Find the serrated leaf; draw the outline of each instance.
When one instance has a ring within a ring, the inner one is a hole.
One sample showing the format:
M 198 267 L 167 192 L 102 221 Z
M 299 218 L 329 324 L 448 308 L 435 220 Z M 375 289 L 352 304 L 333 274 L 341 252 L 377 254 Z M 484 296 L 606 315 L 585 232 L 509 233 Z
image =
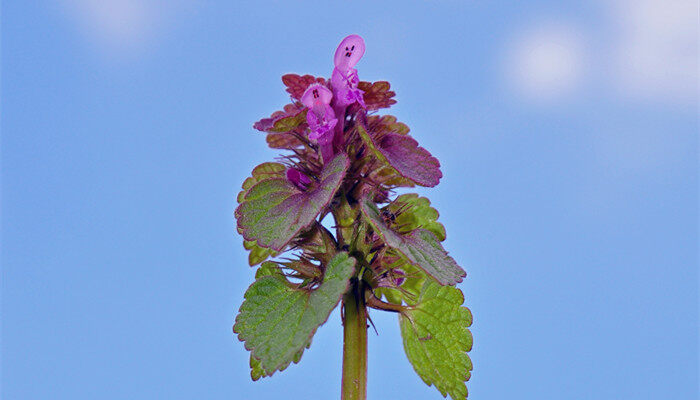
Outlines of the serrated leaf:
M 399 233 L 407 233 L 419 228 L 430 230 L 440 241 L 446 240 L 446 234 L 444 226 L 437 221 L 439 215 L 438 211 L 430 206 L 430 200 L 412 193 L 399 196 L 391 203 L 383 208 L 396 215 L 395 220 L 392 225 L 396 226 Z
M 257 280 L 267 276 L 281 276 L 281 270 L 278 264 L 274 262 L 265 262 L 256 270 L 255 279 Z M 260 361 L 251 355 L 250 358 L 251 376 L 252 380 L 256 381 L 262 377 L 272 376 L 272 373 L 268 373 L 264 370 Z M 299 362 L 303 353 L 304 349 L 309 348 L 311 343 L 310 338 L 306 345 L 302 349 L 297 352 L 291 362 L 297 363 Z M 288 362 L 287 364 L 279 368 L 279 372 L 285 370 L 289 364 Z
M 304 143 L 295 135 L 289 132 L 284 132 L 282 133 L 269 133 L 266 138 L 267 143 L 270 148 L 277 149 L 295 149 L 304 146 Z
M 442 176 L 439 161 L 426 150 L 418 145 L 417 141 L 408 135 L 393 133 L 388 133 L 381 135 L 370 135 L 361 124 L 358 124 L 358 132 L 363 142 L 381 162 L 391 167 L 401 176 L 419 185 L 430 187 L 436 186 Z
M 252 172 L 250 177 L 245 180 L 242 185 L 242 189 L 237 196 L 237 202 L 240 203 L 249 189 L 257 183 L 265 179 L 274 178 L 279 178 L 284 177 L 284 172 L 286 168 L 283 164 L 274 162 L 265 162 L 255 167 Z
M 276 251 L 258 246 L 255 241 L 244 241 L 244 248 L 249 251 L 249 255 L 248 260 L 250 266 L 254 266 L 264 261 L 270 257 L 274 257 L 278 254 Z
M 323 168 L 317 182 L 312 183 L 308 189 L 302 192 L 285 178 L 274 178 L 262 180 L 250 188 L 245 194 L 235 213 L 238 221 L 238 228 L 245 240 L 256 241 L 259 246 L 272 249 L 279 252 L 284 248 L 287 243 L 312 222 L 329 203 L 342 182 L 350 161 L 345 154 L 340 153 Z
M 262 376 L 268 376 L 300 359 L 304 349 L 309 343 L 317 328 L 326 321 L 330 313 L 337 305 L 348 287 L 350 278 L 354 272 L 355 259 L 343 252 L 338 254 L 326 265 L 323 280 L 316 289 L 299 288 L 290 282 L 280 273 L 265 265 L 266 272 L 251 285 L 245 294 L 245 299 L 239 311 L 233 330 L 244 343 L 254 359 L 259 360 L 259 366 L 250 365 Z
M 379 116 L 375 115 L 367 116 L 367 130 L 374 135 L 380 135 L 388 133 L 395 133 L 405 135 L 410 132 L 410 128 L 406 124 L 399 122 L 395 116 L 389 115 L 385 115 Z
M 257 359 L 251 355 L 250 357 L 251 379 L 254 381 L 256 381 L 263 377 L 267 377 L 272 376 L 272 373 L 267 373 L 263 368 L 260 360 Z M 300 361 L 303 354 L 304 350 L 309 348 L 311 344 L 311 341 L 309 341 L 306 346 L 297 352 L 293 357 L 292 362 L 296 364 Z M 287 363 L 287 364 L 279 368 L 280 372 L 285 370 L 291 363 Z
M 305 75 L 301 76 L 297 74 L 287 74 L 282 76 L 282 80 L 284 84 L 287 88 L 286 90 L 294 99 L 299 100 L 308 87 L 310 85 L 314 83 L 325 83 L 325 79 L 320 77 L 315 77 L 311 75 Z
M 386 165 L 379 168 L 376 168 L 370 171 L 369 172 L 369 176 L 372 181 L 380 183 L 387 187 L 413 187 L 415 186 L 414 182 L 403 177 L 397 173 L 395 169 L 390 166 Z
M 276 262 L 268 261 L 263 263 L 257 270 L 255 276 L 256 280 L 266 276 L 275 276 L 281 274 L 281 270 L 279 266 Z
M 254 123 L 253 127 L 260 131 L 271 133 L 280 133 L 293 131 L 295 129 L 306 122 L 306 113 L 309 110 L 299 103 L 286 104 L 283 111 L 277 111 L 268 118 L 264 118 Z
M 386 245 L 396 250 L 409 262 L 422 270 L 443 285 L 452 285 L 461 282 L 466 273 L 443 248 L 435 235 L 430 231 L 423 229 L 417 229 L 408 234 L 403 235 L 390 228 L 381 216 L 377 206 L 367 199 L 363 199 L 361 203 L 362 214 L 371 225 Z
M 379 81 L 371 83 L 370 82 L 360 81 L 357 87 L 364 92 L 363 97 L 366 106 L 366 110 L 369 111 L 377 110 L 383 108 L 387 108 L 396 103 L 396 100 L 393 99 L 395 92 L 391 91 L 389 82 L 383 81 Z
M 472 317 L 468 308 L 461 306 L 464 300 L 461 290 L 450 286 L 441 286 L 429 280 L 424 285 L 417 305 L 400 313 L 399 321 L 405 352 L 415 371 L 427 385 L 434 385 L 445 398 L 448 393 L 453 400 L 465 400 L 468 394 L 465 382 L 469 380 L 472 364 L 467 352 L 471 351 L 473 339 L 468 329 L 472 322 Z

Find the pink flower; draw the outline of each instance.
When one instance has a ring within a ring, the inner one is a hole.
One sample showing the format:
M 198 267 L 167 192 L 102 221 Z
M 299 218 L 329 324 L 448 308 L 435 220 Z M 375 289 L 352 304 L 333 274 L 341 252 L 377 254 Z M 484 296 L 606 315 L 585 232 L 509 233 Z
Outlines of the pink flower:
M 335 53 L 334 60 L 335 67 L 342 71 L 346 72 L 354 67 L 362 57 L 365 51 L 365 44 L 363 39 L 358 35 L 350 35 L 343 39 L 343 40 L 338 47 Z
M 305 106 L 309 108 L 306 118 L 311 131 L 309 135 L 310 140 L 319 144 L 321 151 L 322 158 L 327 161 L 333 154 L 332 144 L 334 132 L 333 131 L 338 121 L 334 111 L 330 104 L 333 94 L 327 87 L 319 83 L 309 86 L 301 97 L 301 101 Z
M 357 70 L 352 68 L 358 63 L 365 51 L 365 46 L 364 41 L 359 35 L 349 35 L 340 44 L 335 52 L 334 61 L 335 67 L 332 74 L 331 81 L 336 97 L 336 104 L 340 106 L 346 106 L 357 102 L 364 108 L 366 108 L 363 97 L 363 91 L 357 88 L 359 81 Z

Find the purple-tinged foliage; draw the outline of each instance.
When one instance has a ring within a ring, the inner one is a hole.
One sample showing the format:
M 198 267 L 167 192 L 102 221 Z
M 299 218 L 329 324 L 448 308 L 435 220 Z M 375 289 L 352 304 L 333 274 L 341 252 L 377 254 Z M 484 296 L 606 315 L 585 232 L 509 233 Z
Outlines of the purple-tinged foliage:
M 252 126 L 257 130 L 265 132 L 275 132 L 279 133 L 292 131 L 300 126 L 306 119 L 306 109 L 299 103 L 285 105 L 283 110 L 274 112 L 270 117 L 259 120 Z
M 364 143 L 381 162 L 391 167 L 401 176 L 421 186 L 432 187 L 437 185 L 442 176 L 439 161 L 426 150 L 418 145 L 417 141 L 410 136 L 391 132 L 380 134 L 369 134 L 364 127 L 358 125 L 358 132 Z
M 388 108 L 397 102 L 392 98 L 395 96 L 395 92 L 391 91 L 389 82 L 384 81 L 380 81 L 372 83 L 363 81 L 358 82 L 358 89 L 363 92 L 363 99 L 365 104 L 364 108 L 368 111 L 372 111 L 384 108 Z
M 466 273 L 442 247 L 438 238 L 429 230 L 418 228 L 406 234 L 402 234 L 391 228 L 374 203 L 368 199 L 360 201 L 362 214 L 376 234 L 378 240 L 401 254 L 407 262 L 421 269 L 442 285 L 454 285 L 461 282 Z
M 360 315 L 368 307 L 398 313 L 407 357 L 423 380 L 454 400 L 467 398 L 465 382 L 470 376 L 471 362 L 466 353 L 471 347 L 472 339 L 467 328 L 471 322 L 471 314 L 462 304 L 464 295 L 455 287 L 467 274 L 441 246 L 447 235 L 428 199 L 414 194 L 395 195 L 394 189 L 437 185 L 442 177 L 439 162 L 410 135 L 408 126 L 390 115 L 376 115 L 375 111 L 389 107 L 396 103 L 394 92 L 387 81 L 360 82 L 356 66 L 365 53 L 365 42 L 360 36 L 350 35 L 343 40 L 336 50 L 331 78 L 307 75 L 287 74 L 281 78 L 292 101 L 273 114 L 256 122 L 254 128 L 265 133 L 269 147 L 286 151 L 279 161 L 264 163 L 254 168 L 237 197 L 239 205 L 234 212 L 238 232 L 244 237 L 244 247 L 250 251 L 249 265 L 259 265 L 255 283 L 247 291 L 233 330 L 251 352 L 250 363 L 252 380 L 268 376 L 300 361 L 304 350 L 309 347 L 314 333 L 342 297 L 346 344 L 344 353 L 358 351 L 363 346 L 347 344 L 348 337 L 361 338 L 367 322 Z M 362 371 L 346 376 L 344 363 L 343 390 L 357 390 L 361 397 Z M 320 222 L 330 213 L 334 220 L 332 232 Z M 348 322 L 349 315 L 354 315 L 355 323 Z M 349 333 L 352 325 L 359 331 Z
M 319 83 L 323 84 L 325 81 L 325 79 L 320 77 L 316 77 L 309 75 L 305 75 L 301 76 L 296 74 L 287 74 L 282 77 L 283 84 L 288 88 L 286 90 L 294 100 L 301 100 L 302 96 L 310 84 Z
M 247 191 L 235 213 L 238 219 L 238 227 L 245 240 L 256 241 L 259 246 L 270 248 L 276 251 L 280 251 L 305 228 L 313 222 L 330 202 L 342 182 L 349 163 L 347 156 L 340 154 L 323 168 L 318 177 L 318 181 L 305 191 L 301 191 L 297 186 L 285 178 L 273 178 L 261 180 Z

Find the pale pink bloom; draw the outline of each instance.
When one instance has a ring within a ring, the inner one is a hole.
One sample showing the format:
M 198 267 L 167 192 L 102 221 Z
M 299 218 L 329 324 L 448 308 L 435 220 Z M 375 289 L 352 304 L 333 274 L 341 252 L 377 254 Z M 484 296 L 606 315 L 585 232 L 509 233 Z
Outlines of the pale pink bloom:
M 334 129 L 338 121 L 334 111 L 330 104 L 333 94 L 326 86 L 319 83 L 310 85 L 301 97 L 301 101 L 309 110 L 306 117 L 310 130 L 309 139 L 319 145 L 323 159 L 328 160 L 333 154 L 332 145 L 334 133 Z
M 342 71 L 346 72 L 357 64 L 364 54 L 365 50 L 365 44 L 363 39 L 358 35 L 352 34 L 343 39 L 335 52 L 334 61 L 335 67 Z
M 359 62 L 365 51 L 365 46 L 364 41 L 359 35 L 349 35 L 340 44 L 335 52 L 334 61 L 335 68 L 334 68 L 331 79 L 331 84 L 334 90 L 336 98 L 336 104 L 339 106 L 346 106 L 357 102 L 364 108 L 366 108 L 363 97 L 363 91 L 358 88 L 359 80 L 357 70 L 353 67 Z

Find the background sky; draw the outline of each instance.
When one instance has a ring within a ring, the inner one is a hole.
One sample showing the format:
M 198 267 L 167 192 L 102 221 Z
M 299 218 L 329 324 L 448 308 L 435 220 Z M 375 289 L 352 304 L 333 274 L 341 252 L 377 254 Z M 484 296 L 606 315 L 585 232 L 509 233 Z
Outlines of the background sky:
M 698 396 L 698 8 L 694 0 L 355 2 L 247 2 L 176 0 L 22 0 L 2 3 L 2 399 L 328 399 L 340 397 L 341 328 L 337 310 L 318 332 L 300 364 L 257 383 L 249 379 L 248 354 L 230 330 L 244 292 L 253 279 L 232 215 L 239 186 L 255 165 L 276 156 L 251 124 L 288 102 L 279 76 L 291 72 L 330 76 L 333 51 L 344 36 L 356 32 L 366 38 L 367 52 L 358 67 L 361 80 L 390 80 L 399 104 L 388 111 L 410 126 L 416 139 L 442 161 L 444 177 L 439 187 L 419 191 L 432 199 L 448 232 L 446 247 L 469 274 L 460 286 L 474 315 L 473 377 L 468 385 L 471 399 L 692 399 Z M 423 384 L 404 357 L 395 315 L 371 313 L 380 335 L 369 333 L 369 399 L 440 399 L 438 391 Z

